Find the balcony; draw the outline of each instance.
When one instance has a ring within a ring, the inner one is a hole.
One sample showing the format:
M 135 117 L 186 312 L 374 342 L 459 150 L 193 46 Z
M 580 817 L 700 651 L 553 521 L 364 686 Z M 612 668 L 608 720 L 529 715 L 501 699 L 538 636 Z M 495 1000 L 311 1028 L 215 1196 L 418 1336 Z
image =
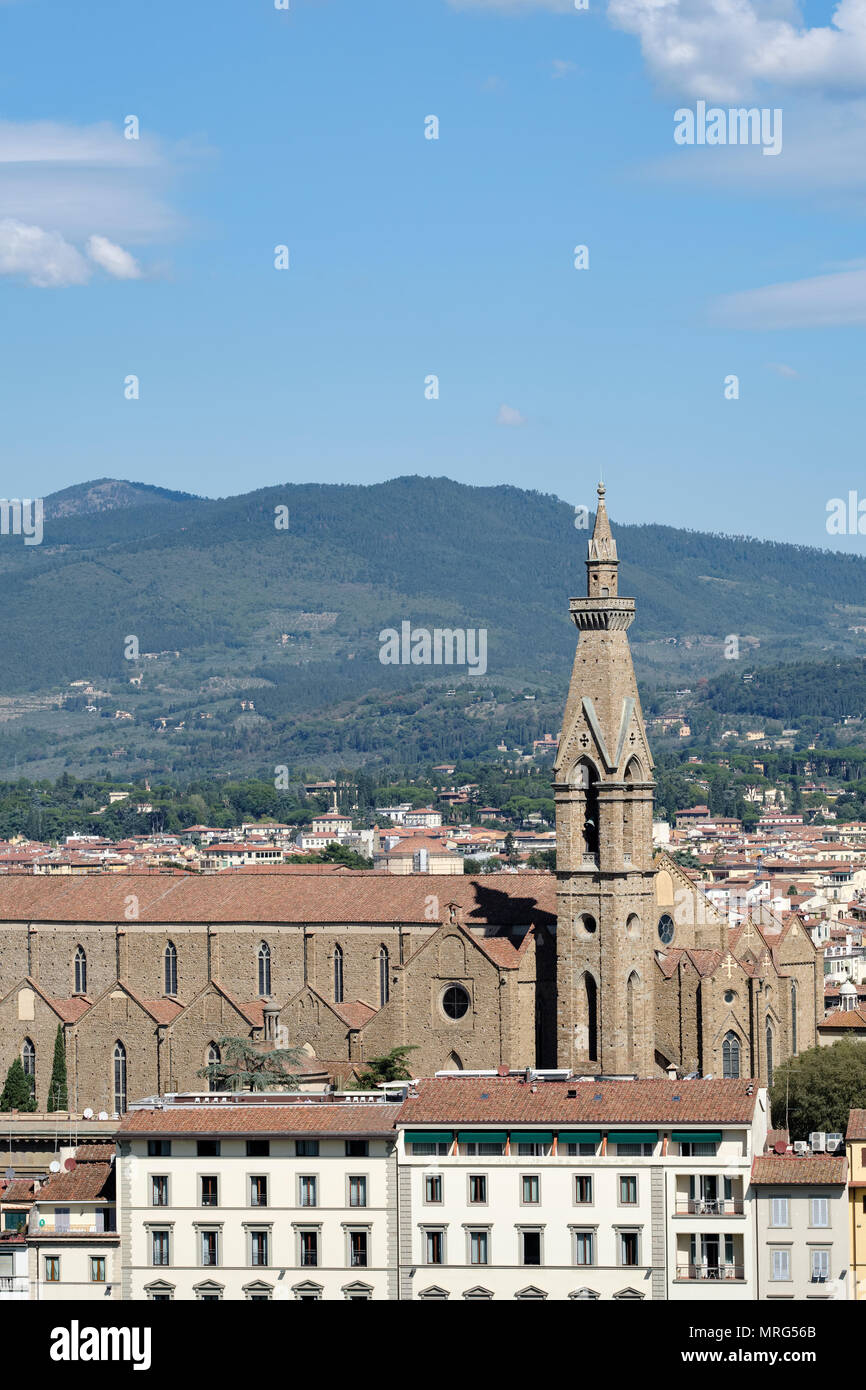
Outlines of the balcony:
M 738 1216 L 743 1215 L 744 1209 L 743 1199 L 708 1199 L 698 1198 L 694 1199 L 677 1197 L 676 1206 L 676 1215 L 719 1216 Z
M 4 1295 L 25 1294 L 29 1293 L 29 1281 L 27 1276 L 0 1276 L 0 1296 Z
M 676 1280 L 682 1282 L 742 1282 L 745 1278 L 745 1270 L 743 1265 L 721 1263 L 717 1264 L 689 1264 L 677 1266 L 676 1275 Z

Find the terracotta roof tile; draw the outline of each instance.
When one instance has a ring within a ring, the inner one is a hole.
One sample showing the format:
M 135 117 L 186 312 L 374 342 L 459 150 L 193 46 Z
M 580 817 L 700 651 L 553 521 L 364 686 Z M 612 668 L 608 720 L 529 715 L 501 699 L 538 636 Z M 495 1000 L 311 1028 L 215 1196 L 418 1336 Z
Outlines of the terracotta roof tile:
M 539 1082 L 536 1090 L 515 1077 L 436 1078 L 419 1082 L 417 1096 L 406 1098 L 400 1116 L 400 1124 L 439 1123 L 454 1125 L 520 1123 L 630 1124 L 635 1123 L 751 1123 L 757 1098 L 757 1083 L 744 1080 L 716 1080 L 672 1081 L 664 1078 L 633 1081 L 590 1081 Z
M 321 1134 L 338 1136 L 379 1135 L 392 1134 L 401 1105 L 375 1102 L 297 1102 L 284 1105 L 232 1105 L 170 1106 L 157 1110 L 132 1110 L 127 1112 L 119 1127 L 119 1135 L 146 1134 L 150 1135 L 195 1134 L 222 1135 L 247 1134 L 302 1135 Z
M 852 1109 L 849 1115 L 849 1119 L 846 1136 L 846 1140 L 858 1142 L 866 1139 L 866 1110 L 862 1109 Z
M 767 1185 L 824 1184 L 845 1184 L 847 1180 L 847 1159 L 843 1157 L 833 1157 L 822 1155 L 785 1156 L 765 1155 L 755 1159 L 752 1168 L 751 1180 L 753 1184 Z
M 114 1198 L 114 1170 L 111 1162 L 86 1162 L 77 1165 L 74 1169 L 51 1175 L 48 1180 L 40 1189 L 36 1197 L 37 1203 L 50 1202 L 107 1200 Z

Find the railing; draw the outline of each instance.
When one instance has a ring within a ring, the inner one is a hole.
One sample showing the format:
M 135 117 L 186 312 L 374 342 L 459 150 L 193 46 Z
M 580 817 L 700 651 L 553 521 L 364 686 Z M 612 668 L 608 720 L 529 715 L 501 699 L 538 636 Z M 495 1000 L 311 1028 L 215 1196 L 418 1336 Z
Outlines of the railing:
M 717 1216 L 742 1215 L 744 1210 L 744 1204 L 742 1199 L 692 1199 L 678 1198 L 676 1205 L 676 1215 L 708 1215 Z
M 717 1263 L 719 1264 L 688 1264 L 677 1267 L 676 1278 L 681 1281 L 699 1282 L 710 1281 L 718 1282 L 727 1281 L 741 1281 L 745 1279 L 744 1266 L 733 1264 Z
M 0 1276 L 0 1294 L 5 1293 L 14 1293 L 27 1292 L 29 1288 L 29 1281 L 27 1276 Z
M 59 1226 L 55 1224 L 46 1223 L 37 1225 L 31 1230 L 23 1232 L 31 1236 L 41 1236 L 45 1235 L 58 1236 L 75 1236 L 94 1235 L 117 1236 L 117 1230 L 94 1225 L 65 1225 Z

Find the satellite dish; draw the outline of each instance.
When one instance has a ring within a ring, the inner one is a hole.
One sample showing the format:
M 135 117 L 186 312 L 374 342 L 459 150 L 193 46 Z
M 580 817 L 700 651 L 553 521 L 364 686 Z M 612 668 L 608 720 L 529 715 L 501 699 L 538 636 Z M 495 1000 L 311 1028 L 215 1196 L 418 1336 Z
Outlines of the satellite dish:
M 99 1120 L 107 1120 L 109 1117 L 106 1111 L 103 1110 L 99 1112 L 98 1117 Z
M 774 1150 L 776 1154 L 782 1156 L 787 1152 L 787 1143 L 783 1140 L 779 1140 L 774 1145 Z
M 89 1107 L 84 1110 L 83 1114 L 83 1118 L 87 1120 L 91 1120 L 94 1114 L 93 1109 Z
M 76 1160 L 72 1157 L 70 1157 L 65 1160 L 64 1165 L 65 1170 L 71 1172 L 76 1168 Z
M 61 1169 L 61 1165 L 59 1161 L 55 1160 L 50 1163 L 49 1167 L 52 1173 L 58 1173 Z
M 14 1179 L 15 1175 L 15 1169 L 11 1167 L 7 1167 L 5 1171 L 5 1178 L 10 1181 Z

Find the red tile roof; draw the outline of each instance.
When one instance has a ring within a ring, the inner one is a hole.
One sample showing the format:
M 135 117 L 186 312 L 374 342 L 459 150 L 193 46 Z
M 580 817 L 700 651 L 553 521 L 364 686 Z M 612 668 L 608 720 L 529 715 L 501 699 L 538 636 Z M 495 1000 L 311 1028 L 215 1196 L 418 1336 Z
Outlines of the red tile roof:
M 833 1011 L 817 1024 L 818 1029 L 828 1029 L 845 1028 L 855 1030 L 866 1030 L 866 1015 L 859 1009 L 847 1010 L 838 1009 Z
M 284 1105 L 230 1105 L 170 1106 L 157 1110 L 134 1110 L 127 1112 L 119 1126 L 119 1134 L 125 1136 L 137 1134 L 158 1135 L 185 1134 L 230 1135 L 251 1133 L 274 1135 L 287 1135 L 380 1136 L 392 1133 L 401 1108 L 398 1104 L 350 1102 L 297 1102 Z
M 539 1082 L 536 1089 L 515 1077 L 468 1077 L 425 1080 L 418 1083 L 418 1096 L 406 1098 L 400 1116 L 400 1124 L 439 1123 L 455 1125 L 521 1123 L 627 1124 L 710 1123 L 750 1124 L 753 1117 L 757 1096 L 757 1083 L 744 1080 L 716 1080 L 672 1081 L 664 1078 L 633 1081 L 590 1081 Z
M 752 1183 L 761 1185 L 830 1184 L 845 1184 L 847 1180 L 847 1159 L 843 1157 L 833 1157 L 822 1155 L 785 1156 L 765 1155 L 754 1159 L 751 1177 Z
M 862 1109 L 852 1109 L 849 1115 L 849 1119 L 846 1136 L 846 1140 L 859 1142 L 860 1141 L 866 1140 L 866 1110 Z
M 341 1020 L 351 1029 L 361 1029 L 376 1014 L 377 1010 L 363 1001 L 358 1000 L 345 1002 L 341 1004 L 331 1003 L 331 1007 Z
M 543 871 L 497 878 L 358 873 L 302 874 L 274 870 L 238 875 L 191 875 L 187 873 L 95 873 L 77 877 L 8 876 L 0 879 L 0 921 L 93 922 L 122 922 L 126 898 L 132 893 L 138 898 L 138 921 L 158 923 L 197 922 L 251 923 L 256 922 L 428 922 L 429 894 L 437 885 L 443 913 L 448 903 L 458 904 L 466 924 L 525 925 L 531 921 L 555 924 L 555 875 Z
M 69 1171 L 52 1174 L 39 1191 L 36 1198 L 37 1202 L 64 1202 L 105 1201 L 114 1199 L 114 1171 L 111 1163 L 99 1161 L 85 1161 Z

